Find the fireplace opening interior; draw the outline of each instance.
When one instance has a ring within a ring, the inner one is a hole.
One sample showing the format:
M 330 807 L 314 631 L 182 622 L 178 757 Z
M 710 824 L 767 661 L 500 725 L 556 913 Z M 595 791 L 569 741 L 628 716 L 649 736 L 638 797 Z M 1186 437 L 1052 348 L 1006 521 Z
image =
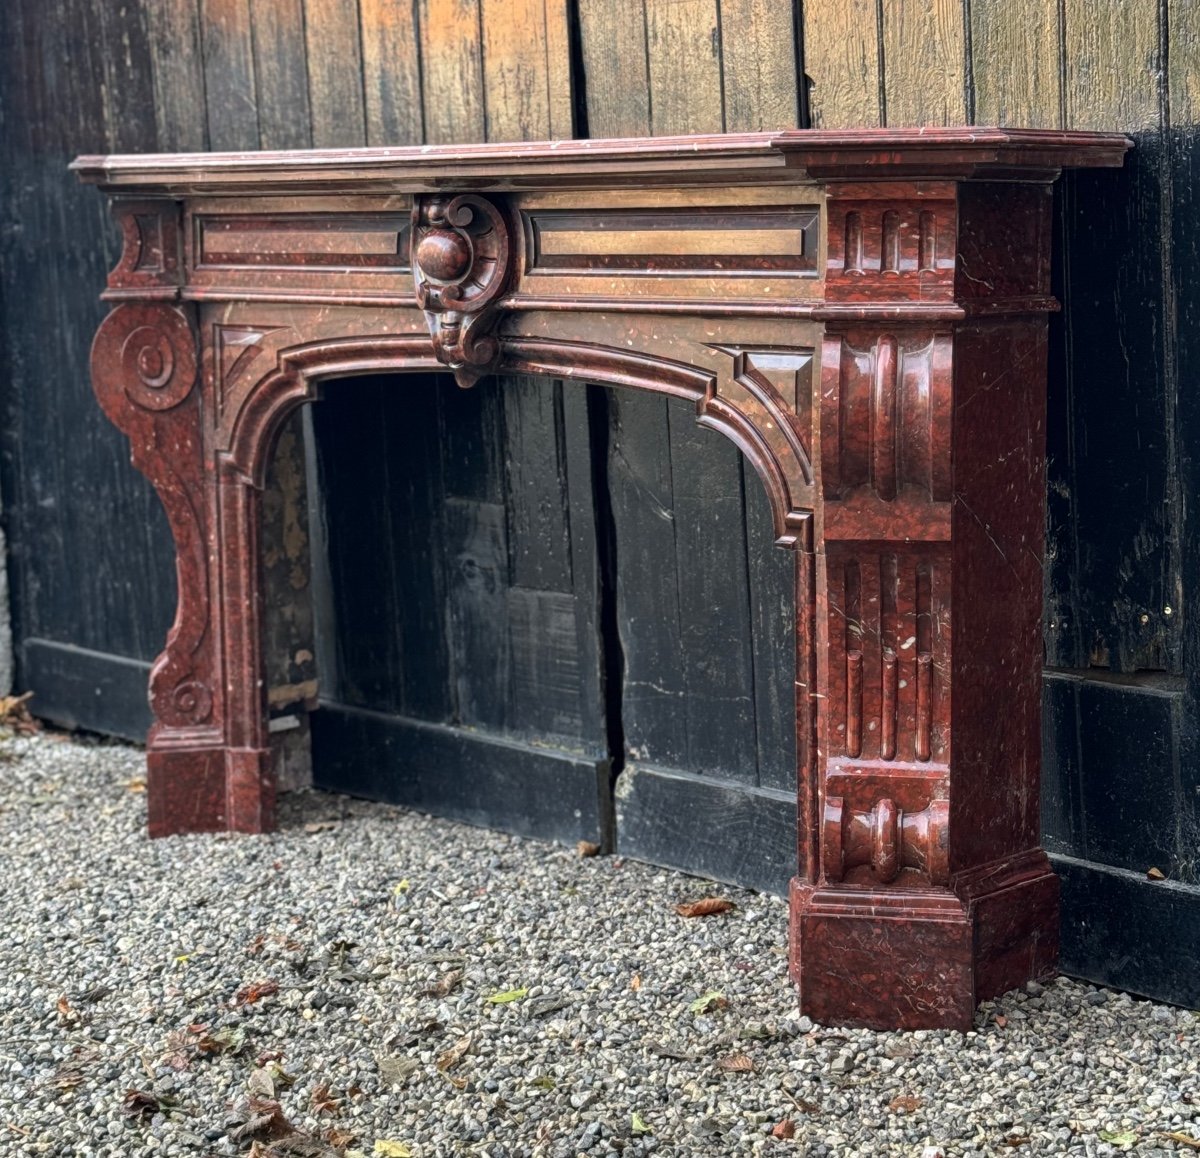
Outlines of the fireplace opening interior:
M 650 861 L 782 893 L 795 867 L 795 579 L 792 553 L 774 546 L 769 500 L 753 468 L 724 436 L 697 426 L 692 404 L 650 393 L 526 377 L 489 377 L 464 392 L 446 374 L 391 374 L 328 382 L 319 403 L 294 414 L 279 436 L 263 506 L 266 656 L 273 746 L 283 786 L 313 782 L 320 788 L 386 801 L 517 833 L 571 842 L 584 840 Z

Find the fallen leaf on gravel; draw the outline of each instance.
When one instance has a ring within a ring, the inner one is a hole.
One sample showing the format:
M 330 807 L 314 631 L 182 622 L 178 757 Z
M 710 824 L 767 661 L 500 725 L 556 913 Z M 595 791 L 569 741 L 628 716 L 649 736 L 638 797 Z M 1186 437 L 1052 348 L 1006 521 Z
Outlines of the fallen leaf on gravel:
M 357 1136 L 350 1130 L 337 1127 L 329 1127 L 324 1131 L 323 1136 L 332 1146 L 339 1148 L 343 1148 L 355 1141 Z
M 723 1008 L 728 1005 L 728 1001 L 721 992 L 709 990 L 689 1004 L 689 1011 L 695 1014 L 703 1014 L 719 1008 Z
M 452 1046 L 437 1058 L 436 1064 L 438 1071 L 445 1072 L 453 1067 L 467 1054 L 471 1047 L 472 1041 L 471 1035 L 467 1034 L 462 1037 Z
M 631 979 L 630 986 L 631 990 L 636 991 L 640 990 L 642 983 L 640 974 L 634 973 Z
M 208 1027 L 201 1027 L 196 1043 L 197 1052 L 209 1055 L 231 1054 L 231 1056 L 239 1054 L 246 1046 L 246 1031 L 238 1027 L 223 1027 L 211 1034 L 205 1032 Z
M 650 1051 L 660 1057 L 681 1061 L 694 1061 L 698 1055 L 681 1046 L 677 1046 L 666 1043 L 649 1042 L 648 1047 Z
M 675 910 L 681 917 L 690 918 L 715 915 L 729 911 L 735 908 L 733 902 L 723 898 L 710 897 L 690 902 L 676 904 Z
M 175 1099 L 136 1089 L 127 1089 L 122 1101 L 122 1108 L 124 1113 L 132 1117 L 150 1117 L 159 1112 L 168 1113 L 178 1107 L 178 1103 Z
M 410 964 L 427 964 L 464 965 L 467 959 L 463 953 L 446 951 L 444 952 L 434 952 L 412 958 Z
M 103 984 L 99 984 L 90 987 L 76 994 L 75 999 L 77 1003 L 81 1003 L 92 1004 L 100 1001 L 114 992 L 114 988 Z
M 923 1101 L 920 1097 L 909 1095 L 901 1095 L 892 1099 L 888 1105 L 888 1109 L 894 1112 L 905 1113 L 913 1113 L 923 1105 Z
M 62 995 L 58 999 L 56 1003 L 56 1008 L 58 1016 L 61 1022 L 69 1024 L 79 1021 L 80 1017 L 79 1013 L 71 1006 L 66 996 Z
M 39 731 L 42 725 L 30 715 L 27 705 L 35 693 L 31 691 L 18 696 L 0 696 L 0 726 L 10 727 L 19 734 L 31 734 Z
M 147 787 L 145 778 L 140 777 L 136 777 L 126 782 L 125 788 L 132 793 L 144 793 Z
M 570 999 L 553 995 L 535 999 L 525 1008 L 528 1016 L 532 1018 L 540 1018 L 569 1007 L 572 1003 Z
M 462 980 L 463 974 L 462 970 L 455 970 L 445 974 L 433 985 L 424 990 L 424 996 L 444 998 L 454 991 Z
M 446 1079 L 455 1089 L 461 1091 L 466 1089 L 468 1083 L 466 1078 L 448 1073 L 442 1073 L 442 1077 Z
M 1180 1132 L 1175 1132 L 1159 1131 L 1160 1136 L 1167 1138 L 1187 1148 L 1200 1151 L 1200 1141 Z
M 391 1086 L 402 1084 L 420 1068 L 420 1063 L 414 1059 L 403 1057 L 377 1057 L 377 1066 L 381 1081 Z
M 643 1135 L 653 1133 L 652 1129 L 645 1121 L 640 1114 L 635 1111 L 631 1116 L 631 1131 L 633 1135 Z
M 752 1059 L 744 1053 L 737 1053 L 720 1058 L 716 1064 L 718 1069 L 726 1072 L 749 1073 L 754 1072 L 754 1065 Z
M 1028 1144 L 1031 1140 L 1030 1136 L 1017 1134 L 1013 1133 L 1006 1136 L 1003 1140 L 1004 1144 L 1011 1147 L 1019 1147 Z
M 407 1145 L 401 1142 L 388 1140 L 377 1140 L 374 1145 L 373 1154 L 380 1158 L 412 1158 L 412 1151 Z
M 235 997 L 235 1004 L 239 1006 L 256 1003 L 266 997 L 279 993 L 279 984 L 272 980 L 264 980 L 251 983 L 238 991 Z
M 410 889 L 411 886 L 408 878 L 403 878 L 393 888 L 393 895 L 397 896 L 407 893 Z
M 601 850 L 600 845 L 586 840 L 577 841 L 576 850 L 580 858 L 588 858 L 597 856 Z
M 283 1115 L 280 1104 L 274 1100 L 252 1097 L 238 1109 L 242 1120 L 241 1124 L 230 1131 L 228 1136 L 235 1141 L 248 1141 L 252 1139 L 278 1139 L 299 1133 Z
M 771 1132 L 771 1136 L 777 1139 L 794 1139 L 796 1128 L 794 1121 L 790 1119 L 783 1119 L 774 1126 Z
M 494 993 L 486 999 L 488 1003 L 495 1004 L 505 1004 L 524 999 L 528 994 L 528 988 L 518 988 Z
M 84 1075 L 81 1069 L 74 1067 L 60 1067 L 52 1078 L 50 1084 L 56 1088 L 65 1091 L 77 1088 L 84 1080 Z
M 915 1055 L 915 1048 L 906 1042 L 900 1041 L 894 1042 L 890 1042 L 884 1047 L 884 1051 L 887 1057 L 894 1059 L 901 1059 L 910 1058 Z
M 553 1090 L 556 1086 L 554 1078 L 548 1075 L 544 1075 L 531 1079 L 528 1083 L 531 1087 L 547 1091 Z
M 314 834 L 335 829 L 337 826 L 337 822 L 333 820 L 324 820 L 304 824 L 304 832 L 308 834 Z
M 340 1102 L 332 1096 L 331 1086 L 325 1081 L 313 1088 L 311 1095 L 311 1103 L 314 1114 L 335 1114 L 340 1108 Z
M 1101 1140 L 1114 1145 L 1130 1145 L 1136 1143 L 1138 1139 L 1138 1134 L 1130 1131 L 1113 1131 L 1101 1130 L 1097 1133 Z
M 256 1068 L 251 1071 L 247 1081 L 247 1087 L 250 1094 L 268 1099 L 275 1098 L 275 1084 L 272 1076 L 266 1068 Z

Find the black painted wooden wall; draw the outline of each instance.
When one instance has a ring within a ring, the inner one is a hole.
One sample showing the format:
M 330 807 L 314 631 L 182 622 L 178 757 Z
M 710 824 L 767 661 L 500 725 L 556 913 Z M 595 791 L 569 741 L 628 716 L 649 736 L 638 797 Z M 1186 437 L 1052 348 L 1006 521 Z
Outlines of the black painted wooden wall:
M 929 3 L 821 0 L 305 0 L 9 0 L 0 16 L 0 455 L 19 681 L 47 719 L 132 736 L 146 725 L 145 676 L 173 615 L 174 581 L 166 519 L 89 393 L 86 349 L 103 309 L 96 296 L 117 249 L 101 200 L 69 179 L 64 166 L 79 151 L 189 150 L 751 129 L 814 123 L 1003 122 L 1127 129 L 1139 145 L 1125 173 L 1067 177 L 1059 194 L 1058 290 L 1068 302 L 1052 340 L 1046 642 L 1045 838 L 1063 878 L 1065 967 L 1147 993 L 1200 1004 L 1200 871 L 1198 709 L 1200 634 L 1189 611 L 1200 569 L 1195 496 L 1200 494 L 1200 309 L 1198 41 L 1182 0 L 1022 0 L 1020 22 L 1002 5 Z M 694 428 L 684 405 L 610 391 L 506 379 L 464 394 L 443 378 L 382 378 L 332 385 L 312 415 L 310 498 L 329 567 L 316 567 L 323 707 L 312 716 L 318 781 L 532 833 L 607 840 L 634 854 L 773 889 L 782 887 L 793 857 L 789 558 L 769 545 L 766 504 L 755 476 L 719 436 Z M 311 610 L 304 577 L 281 597 L 272 669 L 303 683 L 293 662 Z M 279 483 L 271 517 L 303 521 L 305 498 Z M 399 421 L 399 393 L 420 400 L 420 420 Z

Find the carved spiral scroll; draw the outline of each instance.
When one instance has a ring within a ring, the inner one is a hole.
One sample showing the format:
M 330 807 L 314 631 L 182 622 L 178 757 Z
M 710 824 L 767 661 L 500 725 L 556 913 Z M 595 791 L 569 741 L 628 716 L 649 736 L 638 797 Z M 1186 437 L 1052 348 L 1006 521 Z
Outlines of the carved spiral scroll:
M 133 303 L 117 307 L 104 319 L 93 344 L 92 363 L 96 389 L 109 417 L 123 427 L 122 421 L 113 411 L 114 406 L 119 409 L 122 397 L 138 407 L 153 411 L 166 411 L 177 406 L 188 397 L 198 377 L 195 339 L 188 321 L 178 309 L 165 305 Z
M 418 306 L 424 311 L 438 359 L 453 371 L 460 386 L 467 387 L 494 367 L 500 356 L 499 342 L 489 331 L 494 320 L 492 307 L 506 285 L 510 270 L 511 247 L 507 222 L 494 203 L 477 195 L 463 195 L 452 198 L 430 197 L 418 199 L 413 210 L 412 261 Z
M 214 709 L 212 662 L 208 624 L 210 607 L 204 509 L 204 475 L 198 397 L 193 395 L 197 374 L 196 340 L 189 319 L 179 308 L 163 303 L 132 302 L 115 307 L 102 323 L 92 347 L 93 386 L 106 414 L 130 439 L 132 461 L 152 482 L 166 511 L 176 545 L 179 599 L 176 618 L 165 649 L 151 669 L 150 704 L 159 723 L 170 728 L 190 728 L 210 722 Z
M 949 801 L 940 799 L 933 801 L 921 812 L 905 813 L 889 797 L 878 800 L 870 811 L 853 811 L 845 807 L 842 796 L 829 796 L 825 803 L 822 841 L 824 873 L 828 880 L 841 881 L 848 869 L 869 865 L 876 880 L 884 884 L 894 881 L 903 867 L 918 870 L 933 884 L 946 884 L 949 879 L 948 844 Z

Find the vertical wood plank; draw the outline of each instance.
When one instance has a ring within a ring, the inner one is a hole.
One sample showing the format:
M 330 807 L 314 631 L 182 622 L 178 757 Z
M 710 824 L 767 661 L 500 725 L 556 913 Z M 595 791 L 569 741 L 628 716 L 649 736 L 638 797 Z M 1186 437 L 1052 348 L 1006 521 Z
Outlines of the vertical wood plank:
M 1179 634 L 1176 550 L 1180 537 L 1175 432 L 1178 397 L 1174 342 L 1176 310 L 1169 279 L 1163 276 L 1174 260 L 1169 241 L 1173 212 L 1167 180 L 1169 160 L 1161 118 L 1164 76 L 1160 50 L 1159 5 L 1153 0 L 1101 6 L 1066 0 L 1064 12 L 1068 128 L 1131 130 L 1137 144 L 1120 173 L 1067 173 L 1062 184 L 1066 313 L 1064 325 L 1072 439 L 1068 449 L 1074 542 L 1073 612 L 1080 625 L 1080 665 L 1110 667 L 1116 671 L 1178 667 Z
M 1168 63 L 1168 91 L 1171 121 L 1174 126 L 1195 126 L 1200 122 L 1200 12 L 1194 0 L 1175 0 L 1167 5 Z
M 507 730 L 511 665 L 509 652 L 506 514 L 503 504 L 449 499 L 445 505 L 446 547 L 449 557 L 448 604 L 458 722 L 467 726 L 502 731 Z
M 251 0 L 251 22 L 261 147 L 265 149 L 298 149 L 312 146 L 303 0 Z
M 514 587 L 507 592 L 507 614 L 512 672 L 509 689 L 508 722 L 511 729 L 519 734 L 532 735 L 543 741 L 554 736 L 577 745 L 582 725 L 580 709 L 581 659 L 576 632 L 576 605 L 573 595 Z
M 804 71 L 811 79 L 810 112 L 813 128 L 866 127 L 882 124 L 880 61 L 877 0 L 805 0 L 803 7 Z
M 773 518 L 764 485 L 748 462 L 743 459 L 747 562 L 750 603 L 750 635 L 752 647 L 754 708 L 757 743 L 759 785 L 791 792 L 797 788 L 796 667 L 796 553 L 775 546 Z
M 726 131 L 752 131 L 798 127 L 799 115 L 795 44 L 796 38 L 795 18 L 796 6 L 774 0 L 720 0 L 720 17 L 725 119 Z
M 566 0 L 480 0 L 480 10 L 487 139 L 493 141 L 570 138 L 572 125 L 571 84 Z
M 358 0 L 304 0 L 305 34 L 307 49 L 312 138 L 315 147 L 350 147 L 362 145 L 365 139 L 365 124 L 363 104 L 363 64 L 359 25 Z
M 1157 0 L 1123 0 L 1121 4 L 1096 5 L 1086 0 L 1063 0 L 1066 73 L 1066 127 L 1081 130 L 1134 132 L 1159 128 L 1159 29 Z
M 157 147 L 157 128 L 154 108 L 155 90 L 148 21 L 140 4 L 101 5 L 98 12 L 101 37 L 98 47 L 103 71 L 101 94 L 105 112 L 108 148 L 115 152 L 154 151 Z
M 424 135 L 416 7 L 412 0 L 359 0 L 362 40 L 364 88 L 367 144 L 374 146 L 395 146 L 423 143 Z
M 884 108 L 887 124 L 892 126 L 957 125 L 967 123 L 965 68 L 966 63 L 963 0 L 882 0 Z
M 586 84 L 587 117 L 590 135 L 595 138 L 648 135 L 651 129 L 650 84 L 647 50 L 645 0 L 578 0 L 582 54 Z
M 571 569 L 571 543 L 566 492 L 562 399 L 563 385 L 529 377 L 506 378 L 503 397 L 508 465 L 509 541 L 513 582 L 518 587 L 569 594 L 573 589 Z
M 668 451 L 667 399 L 634 391 L 609 391 L 608 400 L 611 425 L 608 475 L 612 510 L 616 527 L 617 611 L 625 660 L 622 705 L 627 752 L 632 762 L 687 768 L 688 736 L 681 645 L 681 614 L 671 462 Z
M 975 124 L 1054 128 L 1061 127 L 1062 114 L 1061 55 L 1061 32 L 1058 0 L 970 0 L 972 74 L 974 83 Z
M 724 111 L 722 105 L 721 48 L 717 0 L 646 0 L 646 19 L 651 99 L 651 132 L 655 135 L 722 132 L 724 127 Z
M 258 148 L 259 140 L 257 94 L 254 72 L 249 0 L 201 0 L 206 103 L 210 145 L 216 152 Z
M 724 436 L 698 426 L 691 405 L 674 401 L 668 405 L 670 455 L 681 618 L 680 632 L 686 693 L 683 705 L 688 727 L 688 770 L 751 784 L 758 782 L 748 568 L 740 453 Z
M 162 150 L 176 152 L 206 150 L 208 138 L 202 42 L 198 0 L 142 0 L 147 20 L 154 79 L 154 98 L 158 145 Z
M 479 0 L 419 0 L 419 23 L 426 139 L 430 143 L 449 143 L 483 141 L 486 136 L 486 112 L 483 86 Z

